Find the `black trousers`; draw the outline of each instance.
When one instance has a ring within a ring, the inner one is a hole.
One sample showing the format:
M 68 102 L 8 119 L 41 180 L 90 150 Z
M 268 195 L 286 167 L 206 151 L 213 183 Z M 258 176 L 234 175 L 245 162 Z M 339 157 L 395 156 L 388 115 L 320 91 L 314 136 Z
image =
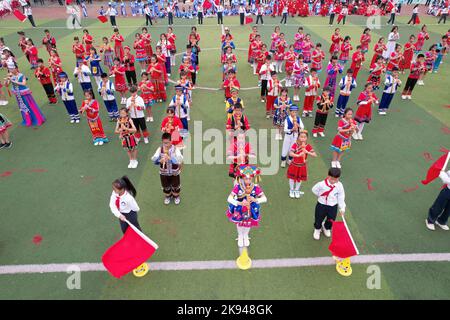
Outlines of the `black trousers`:
M 218 12 L 217 14 L 218 24 L 223 24 L 223 12 Z
M 128 85 L 131 86 L 131 85 L 135 85 L 137 84 L 137 80 L 136 73 L 135 71 L 125 71 L 125 73 Z
M 415 13 L 413 13 L 410 19 L 407 24 L 410 24 L 412 22 L 414 24 L 415 24 L 415 20 L 417 16 L 417 14 Z
M 396 14 L 395 13 L 391 13 L 390 16 L 389 21 L 388 19 L 387 24 L 391 23 L 393 25 L 395 22 L 395 18 Z
M 315 211 L 315 217 L 314 228 L 317 229 L 321 229 L 323 221 L 326 217 L 326 220 L 324 224 L 325 229 L 327 230 L 331 230 L 332 226 L 332 221 L 335 221 L 337 214 L 338 205 L 333 206 L 329 206 L 321 204 L 319 202 L 316 204 Z
M 172 195 L 172 193 L 179 194 L 181 190 L 181 188 L 180 175 L 171 175 L 169 176 L 160 174 L 161 185 L 163 190 L 163 193 L 168 197 Z
M 145 16 L 146 18 L 146 26 L 150 25 L 148 24 L 152 25 L 152 23 L 151 16 L 146 14 Z M 170 22 L 170 12 L 169 15 L 169 25 L 173 23 Z
M 314 124 L 314 129 L 322 129 L 325 127 L 327 119 L 328 114 L 326 113 L 324 113 L 316 112 Z
M 197 76 L 196 72 L 192 72 L 191 75 L 191 77 L 193 85 L 197 84 L 196 83 L 196 74 Z
M 138 134 L 139 132 L 139 131 L 143 132 L 147 130 L 147 128 L 145 118 L 131 118 L 133 123 L 134 124 L 137 131 Z
M 243 25 L 244 25 L 245 19 L 245 14 L 244 13 L 240 13 L 240 24 Z
M 125 216 L 127 220 L 139 230 L 141 230 L 141 228 L 138 221 L 137 212 L 133 211 L 128 212 L 130 213 L 125 213 L 121 212 L 121 214 Z M 123 233 L 125 233 L 129 226 L 126 222 L 119 220 L 121 229 Z
M 114 16 L 110 16 L 110 19 L 111 25 L 116 27 L 117 26 L 116 21 L 116 17 Z
M 329 25 L 332 25 L 334 21 L 335 15 L 335 13 L 331 13 L 329 19 Z
M 198 18 L 198 24 L 203 24 L 203 14 L 202 12 L 198 12 L 197 16 Z
M 268 80 L 261 80 L 261 97 L 265 97 L 266 96 L 268 92 L 267 87 Z
M 263 17 L 262 15 L 257 15 L 256 24 L 258 24 L 258 21 L 261 21 L 262 24 L 264 24 Z
M 445 25 L 446 23 L 447 14 L 441 14 L 439 21 L 438 19 L 438 24 L 440 24 L 443 19 L 444 23 Z
M 404 90 L 403 92 L 407 93 L 409 92 L 410 94 L 413 90 L 418 80 L 418 79 L 409 78 L 408 76 L 408 78 L 405 85 Z
M 343 16 L 342 21 L 343 25 L 345 25 L 346 20 L 346 16 Z M 340 21 L 338 20 L 337 24 L 340 24 Z
M 168 14 L 168 23 L 169 25 L 173 25 L 173 14 L 174 13 L 170 12 Z M 150 25 L 152 25 L 151 18 L 149 15 L 148 18 L 150 21 Z
M 282 18 L 280 22 L 280 24 L 284 23 L 285 24 L 287 23 L 287 19 L 288 13 L 283 13 Z
M 27 16 L 30 22 L 33 27 L 36 27 L 33 16 L 31 15 L 29 15 Z
M 425 6 L 429 6 L 431 2 L 431 0 L 426 0 Z
M 450 213 L 450 190 L 446 185 L 440 192 L 438 196 L 432 206 L 429 210 L 428 221 L 430 223 L 435 223 L 436 221 L 440 224 L 444 225 L 447 224 Z

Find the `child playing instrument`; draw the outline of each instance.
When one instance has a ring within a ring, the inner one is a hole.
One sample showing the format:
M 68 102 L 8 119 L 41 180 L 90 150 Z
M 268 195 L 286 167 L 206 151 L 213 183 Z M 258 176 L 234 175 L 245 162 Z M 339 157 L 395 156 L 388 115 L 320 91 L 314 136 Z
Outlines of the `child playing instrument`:
M 78 66 L 75 66 L 73 74 L 80 84 L 82 91 L 90 90 L 93 94 L 93 97 L 95 97 L 92 86 L 90 75 L 92 74 L 91 71 L 87 65 L 85 60 L 82 64 L 81 62 Z
M 353 118 L 353 110 L 350 108 L 346 108 L 344 112 L 342 118 L 338 122 L 338 133 L 334 138 L 330 147 L 332 153 L 332 157 L 331 168 L 341 168 L 340 160 L 341 160 L 344 151 L 349 150 L 351 146 L 351 140 L 352 134 L 358 131 L 357 125 Z
M 229 167 L 229 176 L 235 179 L 238 175 L 238 170 L 240 165 L 245 165 L 250 163 L 250 158 L 256 158 L 256 156 L 252 149 L 252 148 L 249 142 L 246 142 L 246 137 L 245 133 L 241 131 L 237 134 L 236 138 L 231 140 L 230 146 L 227 152 L 227 159 L 232 161 Z
M 136 128 L 135 136 L 138 143 L 142 134 L 144 138 L 144 143 L 147 144 L 149 143 L 148 136 L 149 138 L 149 133 L 147 129 L 145 118 L 145 103 L 143 99 L 137 93 L 138 90 L 136 86 L 132 86 L 130 89 L 131 96 L 126 101 L 126 107 L 129 111 L 129 114 Z
M 103 73 L 100 62 L 101 62 L 101 59 L 96 50 L 93 46 L 90 49 L 90 54 L 86 56 L 84 62 L 89 62 L 90 66 L 91 74 L 93 75 L 96 82 L 97 86 L 99 86 L 101 81 L 101 74 Z
M 416 61 L 411 64 L 410 74 L 409 75 L 402 93 L 402 98 L 403 100 L 407 99 L 411 100 L 411 95 L 414 88 L 421 74 L 425 71 L 424 58 L 424 54 L 419 54 L 417 57 Z
M 289 109 L 289 116 L 285 119 L 284 126 L 284 132 L 285 134 L 283 142 L 281 158 L 281 167 L 286 167 L 286 160 L 290 149 L 297 139 L 299 131 L 304 129 L 304 126 L 300 118 L 297 113 L 299 109 L 297 105 L 291 105 Z
M 385 115 L 396 92 L 401 85 L 402 81 L 399 78 L 399 71 L 397 68 L 393 68 L 391 74 L 387 74 L 386 77 L 384 84 L 385 84 L 382 97 L 380 102 L 378 111 L 380 115 Z
M 100 146 L 109 141 L 106 136 L 104 132 L 101 120 L 99 116 L 99 106 L 97 101 L 93 99 L 92 93 L 89 90 L 84 92 L 85 99 L 82 104 L 80 111 L 81 114 L 86 113 L 86 116 L 92 135 L 93 142 L 95 146 Z
M 330 95 L 333 99 L 335 94 L 337 81 L 336 82 L 337 76 L 337 75 L 342 73 L 343 71 L 343 67 L 339 64 L 338 63 L 338 59 L 336 55 L 332 56 L 326 70 L 327 74 L 326 80 L 324 85 L 329 87 L 331 88 Z
M 171 139 L 171 135 L 168 131 L 162 134 L 162 143 L 151 159 L 154 163 L 154 164 L 159 166 L 161 184 L 164 196 L 164 204 L 166 205 L 170 204 L 172 197 L 177 206 L 180 202 L 181 185 L 180 176 L 183 157 L 179 149 L 172 144 Z
M 333 98 L 329 96 L 330 91 L 330 87 L 324 87 L 322 94 L 317 100 L 317 107 L 314 124 L 314 127 L 312 131 L 314 137 L 316 138 L 318 133 L 321 137 L 325 137 L 324 133 L 324 129 L 326 124 L 328 114 L 331 108 L 333 108 Z
M 317 43 L 314 50 L 313 49 L 311 60 L 312 58 L 311 67 L 316 69 L 317 71 L 317 73 L 321 73 L 322 69 L 322 62 L 325 58 L 325 54 L 323 50 L 320 48 L 322 47 L 321 43 Z
M 310 73 L 310 75 L 306 78 L 305 83 L 305 99 L 304 101 L 302 117 L 308 117 L 306 116 L 312 117 L 313 107 L 314 102 L 318 93 L 318 89 L 321 86 L 320 81 L 317 75 L 317 71 L 315 68 L 311 68 Z
M 137 157 L 137 143 L 134 134 L 136 131 L 135 125 L 128 115 L 128 109 L 124 108 L 120 108 L 119 116 L 114 133 L 118 134 L 122 142 L 122 146 L 127 152 L 130 161 L 129 162 L 128 168 L 137 168 L 138 164 Z
M 362 65 L 362 64 L 365 60 L 361 45 L 359 45 L 356 47 L 356 51 L 353 53 L 352 58 L 352 62 L 350 67 L 353 71 L 353 78 L 355 78 L 356 79 L 360 69 L 361 69 Z
M 271 72 L 271 77 L 268 82 L 267 85 L 267 89 L 266 110 L 266 119 L 268 119 L 273 116 L 274 108 L 274 102 L 275 100 L 278 96 L 282 88 L 280 81 L 277 76 L 276 70 Z
M 243 111 L 243 107 L 241 103 L 237 101 L 232 107 L 233 112 L 230 115 L 227 120 L 226 126 L 226 130 L 228 131 L 230 136 L 233 136 L 235 131 L 246 131 L 250 129 L 250 124 L 249 126 L 248 118 L 242 113 Z
M 340 49 L 339 62 L 341 65 L 345 66 L 350 57 L 350 51 L 354 49 L 353 48 L 350 42 L 351 40 L 350 36 L 347 36 L 345 37 Z
M 238 234 L 238 245 L 240 248 L 250 246 L 249 236 L 250 228 L 259 226 L 260 216 L 260 205 L 268 201 L 261 187 L 257 184 L 260 171 L 257 167 L 248 165 L 241 165 L 239 168 L 238 177 L 237 181 L 228 197 L 228 210 L 225 212 L 229 220 L 236 225 Z
M 304 86 L 305 86 L 305 81 L 306 75 L 309 71 L 309 67 L 305 62 L 304 64 L 304 59 L 302 54 L 299 54 L 295 63 L 294 64 L 293 69 L 294 91 L 293 101 L 300 101 L 299 95 L 299 89 Z
M 129 46 L 125 46 L 124 49 L 124 58 L 123 62 L 125 67 L 125 74 L 128 86 L 130 87 L 133 85 L 137 85 L 137 80 L 135 68 L 135 58 L 133 54 L 131 54 Z
M 73 86 L 68 79 L 68 75 L 64 72 L 63 72 L 58 75 L 58 82 L 54 89 L 59 95 L 64 104 L 68 114 L 70 118 L 70 123 L 80 123 L 80 116 L 74 96 Z
M 284 54 L 285 66 L 286 78 L 285 83 L 285 87 L 291 87 L 292 85 L 293 80 L 292 76 L 294 64 L 296 60 L 297 55 L 294 50 L 294 46 L 290 45 L 288 51 Z
M 357 102 L 358 107 L 355 116 L 355 120 L 358 124 L 358 132 L 353 132 L 353 138 L 356 140 L 363 140 L 362 132 L 364 127 L 365 123 L 370 123 L 372 116 L 372 104 L 378 104 L 379 102 L 377 96 L 373 92 L 373 85 L 370 83 L 366 83 L 364 91 L 362 91 L 358 97 Z
M 109 69 L 111 69 L 113 65 L 114 53 L 108 38 L 107 37 L 103 37 L 102 39 L 103 43 L 99 48 L 99 52 L 102 56 L 103 64 Z
M 292 102 L 288 95 L 288 89 L 284 88 L 280 90 L 280 95 L 275 99 L 274 104 L 274 108 L 275 110 L 273 120 L 273 124 L 277 130 L 277 132 L 275 135 L 275 140 L 283 140 L 283 134 L 282 136 L 285 120 L 288 115 L 289 109 L 292 104 Z
M 115 87 L 116 91 L 120 93 L 121 99 L 121 104 L 125 104 L 127 99 L 126 94 L 128 90 L 128 88 L 125 80 L 125 76 L 126 70 L 120 59 L 116 57 L 115 59 L 114 57 L 114 65 L 110 71 L 110 76 L 113 76 L 115 79 Z
M 175 116 L 175 111 L 174 107 L 168 107 L 166 111 L 167 115 L 163 120 L 161 124 L 161 132 L 165 133 L 169 133 L 171 136 L 171 143 L 176 146 L 180 148 L 184 147 L 183 146 L 182 139 L 179 133 L 179 130 L 183 128 L 183 125 L 178 117 Z
M 42 59 L 38 59 L 37 61 L 38 65 L 34 73 L 36 78 L 37 78 L 43 87 L 49 100 L 50 105 L 51 104 L 56 104 L 57 100 L 52 82 L 50 69 L 44 65 Z
M 141 77 L 141 81 L 140 81 L 138 86 L 141 93 L 141 97 L 143 98 L 146 108 L 147 114 L 146 122 L 152 122 L 154 121 L 153 117 L 152 108 L 155 102 L 155 89 L 152 83 L 148 78 L 148 73 L 146 72 L 142 72 Z
M 274 68 L 272 64 L 272 60 L 270 56 L 265 57 L 265 62 L 260 68 L 258 73 L 260 77 L 261 83 L 261 102 L 266 102 L 265 98 L 266 98 L 268 86 L 267 87 L 268 82 L 271 77 L 271 72 L 273 72 Z
M 175 94 L 172 98 L 169 104 L 170 107 L 174 107 L 175 113 L 175 114 L 181 121 L 183 125 L 183 129 L 187 131 L 188 129 L 188 119 L 190 108 L 188 98 L 183 93 L 183 87 L 177 85 L 176 87 L 175 85 Z
M 381 80 L 381 74 L 385 72 L 386 72 L 386 67 L 384 61 L 384 59 L 381 55 L 371 67 L 370 72 L 370 74 L 367 81 L 368 82 L 372 83 L 374 90 L 378 90 L 380 86 Z M 399 69 L 396 67 L 392 67 L 391 70 L 392 72 L 392 68 L 394 68 Z
M 107 110 L 110 121 L 116 121 L 119 116 L 119 112 L 114 93 L 115 89 L 114 85 L 112 81 L 108 79 L 108 75 L 106 73 L 102 73 L 101 77 L 101 81 L 98 88 L 98 92 L 101 96 L 104 102 L 105 106 Z
M 338 168 L 330 168 L 326 179 L 315 184 L 311 191 L 319 198 L 315 208 L 315 217 L 313 238 L 316 240 L 320 240 L 320 235 L 322 231 L 326 237 L 331 237 L 332 222 L 336 220 L 338 209 L 342 216 L 345 212 L 346 207 L 345 200 L 345 193 L 343 185 L 339 180 L 342 171 Z
M 12 143 L 9 135 L 8 128 L 12 126 L 11 122 L 2 114 L 0 112 L 0 149 L 6 148 L 10 148 L 12 147 Z
M 124 51 L 122 45 L 123 41 L 124 43 L 124 38 L 119 32 L 118 28 L 115 28 L 114 30 L 114 34 L 111 36 L 110 41 L 114 43 L 114 49 L 115 57 L 118 58 L 120 62 L 123 61 Z
M 75 55 L 76 60 L 76 64 L 77 66 L 82 63 L 83 63 L 85 56 L 85 50 L 83 44 L 81 44 L 79 39 L 76 35 L 74 38 L 74 42 L 72 46 L 72 51 Z
M 236 74 L 234 70 L 230 70 L 227 74 L 226 78 L 222 85 L 223 90 L 224 88 L 225 102 L 227 102 L 229 98 L 230 99 L 232 95 L 231 92 L 233 88 L 237 89 L 238 91 L 240 88 L 240 84 L 238 80 L 235 75 Z
M 351 93 L 353 89 L 357 86 L 356 80 L 353 77 L 353 70 L 348 68 L 346 76 L 341 79 L 339 83 L 339 89 L 340 89 L 335 112 L 336 117 L 340 117 L 343 116 L 345 110 Z
M 300 190 L 302 181 L 307 181 L 307 159 L 308 155 L 315 157 L 317 156 L 311 145 L 307 143 L 308 136 L 308 132 L 302 130 L 299 134 L 296 142 L 292 145 L 290 150 L 289 155 L 292 159 L 289 165 L 287 172 L 287 177 L 289 181 L 290 192 L 289 193 L 290 198 L 299 198 L 305 193 Z

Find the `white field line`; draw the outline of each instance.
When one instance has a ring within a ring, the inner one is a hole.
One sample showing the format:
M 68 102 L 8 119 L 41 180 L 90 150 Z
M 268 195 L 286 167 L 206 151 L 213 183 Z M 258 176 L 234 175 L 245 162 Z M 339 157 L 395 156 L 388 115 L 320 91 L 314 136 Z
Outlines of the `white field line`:
M 15 274 L 57 273 L 65 273 L 69 271 L 78 270 L 85 272 L 90 271 L 106 271 L 102 263 L 72 263 L 70 264 L 40 264 L 18 265 L 4 265 L 0 266 L 0 275 Z M 353 264 L 399 263 L 412 262 L 450 262 L 450 253 L 418 253 L 414 254 L 395 254 L 361 255 L 350 258 Z M 216 270 L 237 269 L 235 260 L 212 260 L 210 261 L 190 261 L 168 262 L 148 262 L 151 270 L 158 271 L 206 270 Z M 281 268 L 304 267 L 335 265 L 335 260 L 331 257 L 311 257 L 309 258 L 260 259 L 256 259 L 252 260 L 252 269 Z

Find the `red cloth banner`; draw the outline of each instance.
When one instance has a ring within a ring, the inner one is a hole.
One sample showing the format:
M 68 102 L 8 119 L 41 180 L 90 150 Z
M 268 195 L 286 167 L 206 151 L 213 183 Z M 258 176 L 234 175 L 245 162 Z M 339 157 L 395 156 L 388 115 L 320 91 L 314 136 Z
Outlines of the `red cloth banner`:
M 14 15 L 19 21 L 24 22 L 27 18 L 23 13 L 16 9 L 13 12 Z
M 448 159 L 450 156 L 450 152 L 448 153 L 443 155 L 431 165 L 428 171 L 425 179 L 421 181 L 424 185 L 428 184 L 434 180 L 439 176 L 441 170 L 444 170 L 448 163 Z
M 100 22 L 105 23 L 109 20 L 108 19 L 106 16 L 99 15 L 97 18 Z
M 353 256 L 358 255 L 359 253 L 344 219 L 340 222 L 334 221 L 332 227 L 332 240 L 329 249 L 333 256 L 344 259 Z

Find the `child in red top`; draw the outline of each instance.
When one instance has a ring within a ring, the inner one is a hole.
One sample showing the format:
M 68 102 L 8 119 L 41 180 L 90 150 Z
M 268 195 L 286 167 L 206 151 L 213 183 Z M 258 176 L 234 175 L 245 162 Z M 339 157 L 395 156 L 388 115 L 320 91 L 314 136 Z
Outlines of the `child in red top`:
M 369 77 L 367 81 L 368 82 L 372 83 L 373 87 L 374 90 L 378 90 L 380 86 L 381 80 L 381 74 L 385 72 L 386 72 L 386 67 L 384 62 L 384 58 L 381 56 L 379 56 L 376 62 L 371 66 L 370 73 Z
M 339 58 L 339 63 L 344 66 L 349 59 L 350 57 L 350 51 L 354 49 L 350 43 L 350 39 L 351 40 L 350 36 L 346 36 L 341 46 L 341 52 Z
M 369 45 L 371 41 L 371 36 L 370 32 L 371 32 L 370 28 L 365 28 L 362 35 L 361 34 L 360 42 L 361 50 L 363 54 L 367 53 L 368 51 Z
M 148 74 L 147 72 L 143 72 L 141 76 L 141 81 L 140 81 L 138 86 L 140 91 L 140 95 L 144 101 L 146 110 L 147 110 L 147 116 L 146 121 L 149 122 L 154 122 L 152 110 L 152 106 L 155 102 L 155 89 L 152 83 L 149 79 Z
M 252 44 L 256 39 L 256 37 L 258 34 L 257 26 L 253 26 L 252 29 L 252 33 L 250 33 L 249 38 L 249 42 L 248 57 L 248 61 L 251 65 L 253 63 L 252 60 L 253 55 L 252 54 Z
M 85 54 L 88 55 L 90 54 L 90 49 L 93 45 L 94 40 L 93 39 L 92 35 L 90 35 L 88 30 L 86 29 L 84 29 L 83 32 L 82 43 L 84 44 L 85 48 Z
M 171 66 L 175 66 L 175 62 L 176 46 L 176 40 L 177 36 L 173 33 L 173 31 L 172 27 L 168 27 L 166 35 L 167 39 L 168 43 L 169 41 L 169 47 L 168 45 L 170 56 Z
M 373 85 L 370 83 L 365 83 L 365 90 L 361 92 L 358 97 L 357 102 L 358 108 L 355 114 L 355 120 L 358 124 L 358 132 L 353 134 L 353 138 L 356 140 L 363 140 L 362 132 L 364 127 L 365 123 L 370 123 L 372 116 L 372 104 L 378 104 L 378 99 L 373 92 Z
M 72 51 L 75 55 L 76 59 L 76 65 L 78 66 L 83 63 L 84 58 L 85 54 L 85 50 L 83 44 L 81 44 L 78 37 L 74 37 L 74 42 L 72 46 Z
M 133 54 L 131 54 L 129 46 L 125 46 L 124 49 L 124 57 L 123 61 L 125 68 L 125 73 L 127 81 L 128 86 L 130 87 L 133 85 L 137 85 L 137 79 L 135 69 L 135 58 Z
M 374 49 L 374 53 L 369 67 L 372 68 L 373 64 L 378 60 L 378 57 L 382 56 L 383 52 L 387 50 L 387 47 L 384 42 L 384 38 L 382 37 L 381 36 L 376 44 L 375 43 Z
M 22 31 L 18 31 L 20 32 L 17 32 L 19 36 L 18 46 L 20 47 L 22 51 L 26 56 L 29 61 L 29 57 L 26 55 L 27 39 L 25 36 L 25 33 Z
M 135 40 L 133 44 L 133 48 L 135 49 L 136 55 L 136 61 L 138 61 L 142 70 L 145 70 L 147 66 L 148 58 L 145 46 L 145 41 L 138 32 L 137 34 L 136 32 L 135 39 Z
M 167 115 L 163 120 L 161 124 L 161 131 L 164 133 L 170 133 L 171 135 L 171 141 L 172 145 L 179 146 L 177 145 L 182 145 L 182 139 L 179 133 L 179 130 L 183 128 L 183 124 L 179 118 L 175 116 L 175 111 L 174 107 L 168 107 L 166 111 Z
M 27 45 L 25 53 L 29 58 L 29 61 L 31 65 L 31 69 L 36 69 L 38 64 L 37 61 L 39 59 L 38 55 L 38 51 L 36 47 L 31 39 L 27 39 Z
M 306 34 L 306 35 L 302 44 L 302 53 L 304 57 L 304 62 L 307 63 L 311 63 L 311 50 L 314 46 L 314 44 L 312 43 L 310 34 Z
M 150 63 L 147 69 L 147 72 L 149 75 L 155 90 L 155 99 L 159 100 L 160 102 L 165 101 L 166 101 L 167 97 L 164 78 L 164 73 L 163 68 L 160 63 L 158 63 L 156 54 L 152 55 L 150 59 Z
M 350 149 L 351 145 L 351 138 L 354 133 L 358 131 L 357 125 L 353 118 L 353 110 L 350 108 L 345 109 L 343 117 L 338 121 L 338 133 L 334 138 L 330 147 L 332 153 L 332 159 L 331 166 L 334 168 L 341 168 L 340 161 L 343 155 L 343 152 Z
M 87 122 L 91 131 L 93 142 L 95 146 L 100 146 L 109 141 L 106 136 L 103 129 L 102 122 L 99 116 L 99 106 L 97 101 L 93 99 L 92 92 L 90 91 L 85 91 L 84 95 L 85 99 L 82 104 L 80 111 L 81 114 L 86 113 Z
M 419 54 L 417 57 L 416 61 L 411 64 L 410 73 L 405 85 L 404 89 L 402 93 L 402 98 L 403 100 L 407 99 L 411 100 L 411 95 L 414 88 L 421 74 L 422 73 L 426 70 L 425 66 L 424 61 L 425 56 L 423 54 Z
M 312 53 L 312 60 L 311 67 L 316 69 L 318 74 L 319 73 L 322 71 L 322 62 L 325 58 L 325 54 L 323 50 L 320 48 L 323 46 L 319 43 L 317 43 Z
M 426 39 L 427 41 L 429 38 L 429 34 L 428 34 L 426 25 L 423 25 L 420 32 L 418 33 L 417 40 L 415 44 L 416 49 L 416 53 L 420 52 L 422 49 Z
M 180 66 L 179 69 L 179 73 L 184 72 L 187 74 L 189 80 L 192 81 L 192 75 L 196 72 L 194 68 L 191 63 L 191 59 L 189 57 L 185 57 L 185 58 L 183 62 Z
M 225 98 L 225 102 L 232 96 L 231 93 L 231 89 L 234 88 L 240 89 L 240 84 L 236 77 L 235 71 L 234 70 L 230 70 L 227 74 L 227 78 L 225 80 L 222 85 L 222 87 L 224 90 Z
M 43 64 L 43 60 L 41 59 L 37 59 L 38 66 L 35 71 L 35 77 L 39 80 L 43 87 L 49 100 L 50 104 L 56 104 L 57 100 L 55 94 L 54 89 L 51 78 L 51 74 L 50 69 Z
M 263 44 L 261 40 L 261 38 L 259 34 L 258 33 L 255 37 L 255 38 L 251 44 L 250 43 L 251 58 L 251 62 L 253 65 L 253 74 L 256 75 L 257 73 L 258 60 L 262 49 Z
M 115 57 L 120 59 L 120 62 L 124 61 L 123 60 L 124 52 L 122 44 L 124 41 L 124 37 L 120 34 L 118 29 L 116 28 L 114 29 L 114 33 L 111 37 L 109 41 L 114 42 L 114 47 Z
M 53 80 L 55 84 L 56 85 L 58 81 L 58 73 L 59 75 L 62 71 L 63 72 L 62 66 L 62 62 L 55 49 L 54 49 L 50 51 L 50 59 L 49 57 L 48 62 L 51 72 L 52 72 Z
M 49 54 L 52 49 L 56 49 L 56 39 L 52 36 L 51 35 L 49 30 L 47 29 L 43 32 L 45 32 L 45 35 L 42 41 L 42 43 L 46 48 Z
M 297 56 L 294 49 L 294 45 L 290 45 L 289 47 L 289 51 L 288 51 L 284 54 L 285 66 L 286 78 L 285 83 L 285 87 L 291 87 L 292 85 L 292 80 L 293 82 L 292 75 L 294 66 Z
M 148 59 L 153 55 L 153 50 L 151 44 L 152 40 L 151 35 L 152 34 L 148 33 L 148 29 L 145 27 L 144 27 L 140 30 L 142 31 L 141 36 L 140 34 L 142 40 L 144 41 L 144 45 Z
M 118 57 L 114 58 L 114 65 L 110 71 L 110 75 L 115 77 L 115 87 L 116 91 L 120 93 L 121 99 L 121 104 L 125 104 L 126 102 L 126 94 L 128 90 L 128 88 L 125 79 L 125 72 L 126 70 L 124 65 L 123 65 Z
M 160 63 L 161 69 L 162 67 L 163 73 L 164 83 L 167 84 L 168 82 L 167 66 L 166 63 L 167 58 L 165 54 L 163 53 L 162 48 L 161 46 L 156 46 L 156 54 L 155 52 L 157 59 L 159 65 Z
M 287 43 L 285 39 L 285 35 L 284 33 L 280 33 L 278 42 L 275 45 L 275 52 L 274 56 L 275 64 L 275 71 L 278 73 L 282 72 L 282 66 L 286 49 L 288 47 Z
M 351 69 L 353 70 L 353 78 L 357 79 L 356 78 L 360 69 L 362 65 L 362 62 L 365 61 L 364 55 L 362 52 L 361 44 L 356 47 L 356 51 L 353 53 L 352 58 L 352 62 L 350 68 Z
M 414 53 L 416 50 L 415 43 L 414 45 L 415 40 L 415 36 L 411 35 L 409 38 L 409 42 L 404 45 L 403 56 L 403 58 L 399 65 L 399 70 L 404 74 L 405 70 L 409 70 L 411 66 L 412 58 L 413 60 Z
M 332 56 L 334 55 L 338 55 L 340 48 L 341 42 L 344 40 L 340 34 L 340 29 L 338 28 L 336 28 L 334 33 L 331 38 L 332 43 L 329 51 Z
M 299 197 L 305 193 L 300 191 L 302 181 L 307 181 L 307 159 L 308 155 L 315 157 L 317 156 L 311 145 L 307 143 L 308 135 L 307 131 L 300 131 L 296 142 L 291 146 L 290 150 L 289 155 L 292 159 L 289 165 L 287 172 L 287 177 L 289 180 L 290 192 L 289 194 L 290 198 L 301 198 Z
M 395 51 L 391 53 L 391 54 L 387 68 L 387 71 L 392 71 L 392 70 L 394 67 L 399 69 L 399 66 L 403 58 L 401 51 L 402 46 L 400 44 L 396 44 Z

